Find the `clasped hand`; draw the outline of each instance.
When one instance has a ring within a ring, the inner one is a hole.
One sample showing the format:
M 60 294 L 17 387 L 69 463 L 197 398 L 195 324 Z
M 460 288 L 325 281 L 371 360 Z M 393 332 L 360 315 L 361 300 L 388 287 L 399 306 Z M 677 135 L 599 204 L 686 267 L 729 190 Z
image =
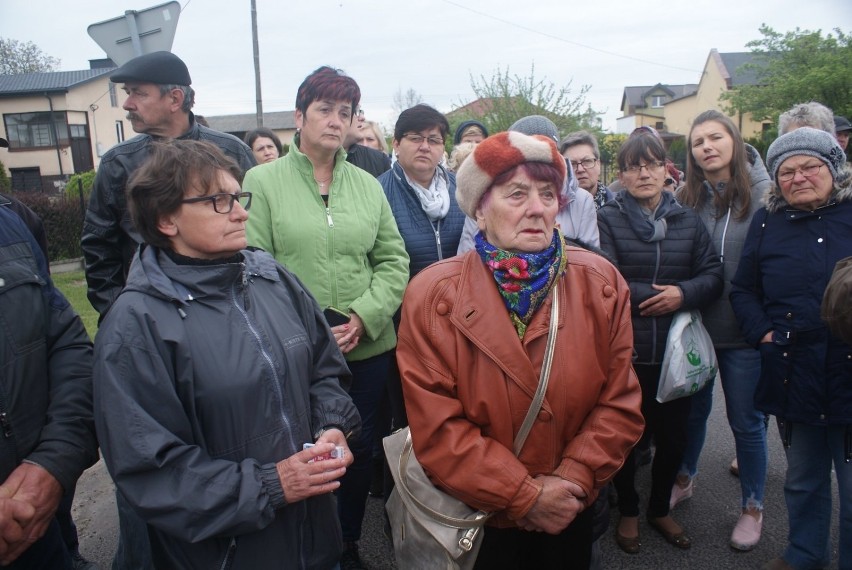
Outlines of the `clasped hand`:
M 354 349 L 358 344 L 365 330 L 363 322 L 358 315 L 354 313 L 350 313 L 350 319 L 349 323 L 332 327 L 331 330 L 342 353 L 345 354 Z
M 519 527 L 528 531 L 544 532 L 555 535 L 563 531 L 576 517 L 585 508 L 581 500 L 586 495 L 580 486 L 556 476 L 540 475 L 534 479 L 542 483 L 542 491 L 535 503 L 526 516 L 517 521 Z
M 661 292 L 656 295 L 644 301 L 638 305 L 640 311 L 640 315 L 644 317 L 651 317 L 665 315 L 676 311 L 682 306 L 683 300 L 683 294 L 680 288 L 675 285 L 662 285 L 652 284 L 652 288 Z
M 0 487 L 0 565 L 9 565 L 35 542 L 43 536 L 52 520 L 63 493 L 61 485 L 50 473 L 40 466 L 28 463 L 23 463 L 14 470 Z

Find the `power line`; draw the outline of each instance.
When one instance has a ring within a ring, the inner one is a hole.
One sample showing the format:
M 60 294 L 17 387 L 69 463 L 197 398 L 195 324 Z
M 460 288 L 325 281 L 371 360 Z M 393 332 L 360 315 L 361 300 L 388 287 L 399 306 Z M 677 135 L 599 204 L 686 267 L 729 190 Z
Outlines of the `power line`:
M 703 71 L 680 67 L 638 58 L 602 49 L 570 40 L 551 34 L 525 26 L 516 22 L 503 19 L 498 17 L 469 7 L 450 0 L 442 0 L 443 2 L 473 13 L 502 23 L 517 28 L 564 43 L 570 44 L 612 56 L 653 65 L 682 71 L 686 71 L 700 74 Z

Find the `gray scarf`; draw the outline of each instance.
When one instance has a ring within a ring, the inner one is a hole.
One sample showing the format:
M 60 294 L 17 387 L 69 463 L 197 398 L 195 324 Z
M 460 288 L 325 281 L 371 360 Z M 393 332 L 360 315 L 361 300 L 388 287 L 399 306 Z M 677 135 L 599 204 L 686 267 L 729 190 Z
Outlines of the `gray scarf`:
M 433 222 L 444 219 L 448 213 L 450 204 L 447 175 L 445 171 L 439 166 L 436 170 L 428 189 L 415 182 L 403 169 L 406 179 L 414 190 L 421 203 L 421 206 L 429 219 Z

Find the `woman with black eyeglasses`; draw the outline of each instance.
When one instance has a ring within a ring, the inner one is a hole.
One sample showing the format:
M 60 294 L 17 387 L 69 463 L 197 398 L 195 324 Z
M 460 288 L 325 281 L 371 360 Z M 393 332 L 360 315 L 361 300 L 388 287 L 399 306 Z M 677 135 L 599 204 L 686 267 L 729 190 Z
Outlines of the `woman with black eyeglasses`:
M 652 134 L 629 137 L 618 154 L 619 179 L 624 188 L 616 197 L 598 210 L 598 221 L 602 248 L 617 265 L 630 287 L 635 358 L 634 367 L 642 388 L 642 410 L 646 423 L 646 435 L 655 437 L 656 445 L 652 468 L 652 484 L 647 512 L 648 523 L 672 545 L 686 550 L 692 544 L 687 532 L 669 515 L 670 494 L 687 442 L 685 429 L 691 408 L 689 397 L 658 404 L 656 397 L 668 332 L 675 312 L 679 310 L 703 309 L 722 293 L 722 274 L 721 265 L 705 226 L 692 209 L 681 206 L 670 191 L 664 190 L 666 182 L 666 154 L 662 142 Z M 615 535 L 618 546 L 627 553 L 639 553 L 639 496 L 635 488 L 635 459 L 632 453 L 614 480 L 621 517 Z
M 234 569 L 333 568 L 343 547 L 332 493 L 354 458 L 345 438 L 360 427 L 358 412 L 341 385 L 350 373 L 317 303 L 294 276 L 265 252 L 247 248 L 245 230 L 252 195 L 239 189 L 240 169 L 212 143 L 190 140 L 174 140 L 153 145 L 151 158 L 129 180 L 128 205 L 132 220 L 144 241 L 131 266 L 126 287 L 101 323 L 95 350 L 95 417 L 101 450 L 117 489 L 147 524 L 155 568 L 229 568 Z

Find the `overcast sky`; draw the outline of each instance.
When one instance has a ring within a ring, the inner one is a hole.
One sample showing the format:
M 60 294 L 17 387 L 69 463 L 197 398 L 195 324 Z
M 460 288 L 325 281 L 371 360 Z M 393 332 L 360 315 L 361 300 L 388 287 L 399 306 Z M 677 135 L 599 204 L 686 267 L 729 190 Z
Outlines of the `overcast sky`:
M 430 104 L 445 112 L 474 98 L 469 75 L 490 77 L 499 66 L 524 76 L 534 63 L 536 78 L 545 78 L 560 86 L 571 82 L 574 94 L 584 85 L 590 86 L 586 101 L 602 114 L 604 129 L 614 130 L 625 85 L 697 83 L 711 47 L 723 52 L 749 51 L 744 44 L 760 37 L 758 27 L 764 22 L 780 33 L 797 28 L 828 31 L 838 26 L 849 34 L 852 22 L 852 2 L 846 0 L 696 0 L 658 3 L 623 0 L 594 0 L 574 3 L 563 0 L 303 0 L 299 1 L 257 0 L 263 101 L 265 112 L 292 110 L 298 85 L 315 67 L 326 64 L 341 68 L 358 81 L 367 117 L 390 126 L 393 97 L 397 90 L 413 88 Z M 249 0 L 180 0 L 181 13 L 172 50 L 187 63 L 197 92 L 196 113 L 207 115 L 255 112 L 255 96 Z M 87 69 L 88 60 L 105 56 L 86 31 L 90 24 L 122 16 L 125 10 L 140 10 L 164 3 L 157 0 L 73 0 L 0 0 L 0 36 L 35 43 L 45 52 L 61 60 L 61 70 Z

